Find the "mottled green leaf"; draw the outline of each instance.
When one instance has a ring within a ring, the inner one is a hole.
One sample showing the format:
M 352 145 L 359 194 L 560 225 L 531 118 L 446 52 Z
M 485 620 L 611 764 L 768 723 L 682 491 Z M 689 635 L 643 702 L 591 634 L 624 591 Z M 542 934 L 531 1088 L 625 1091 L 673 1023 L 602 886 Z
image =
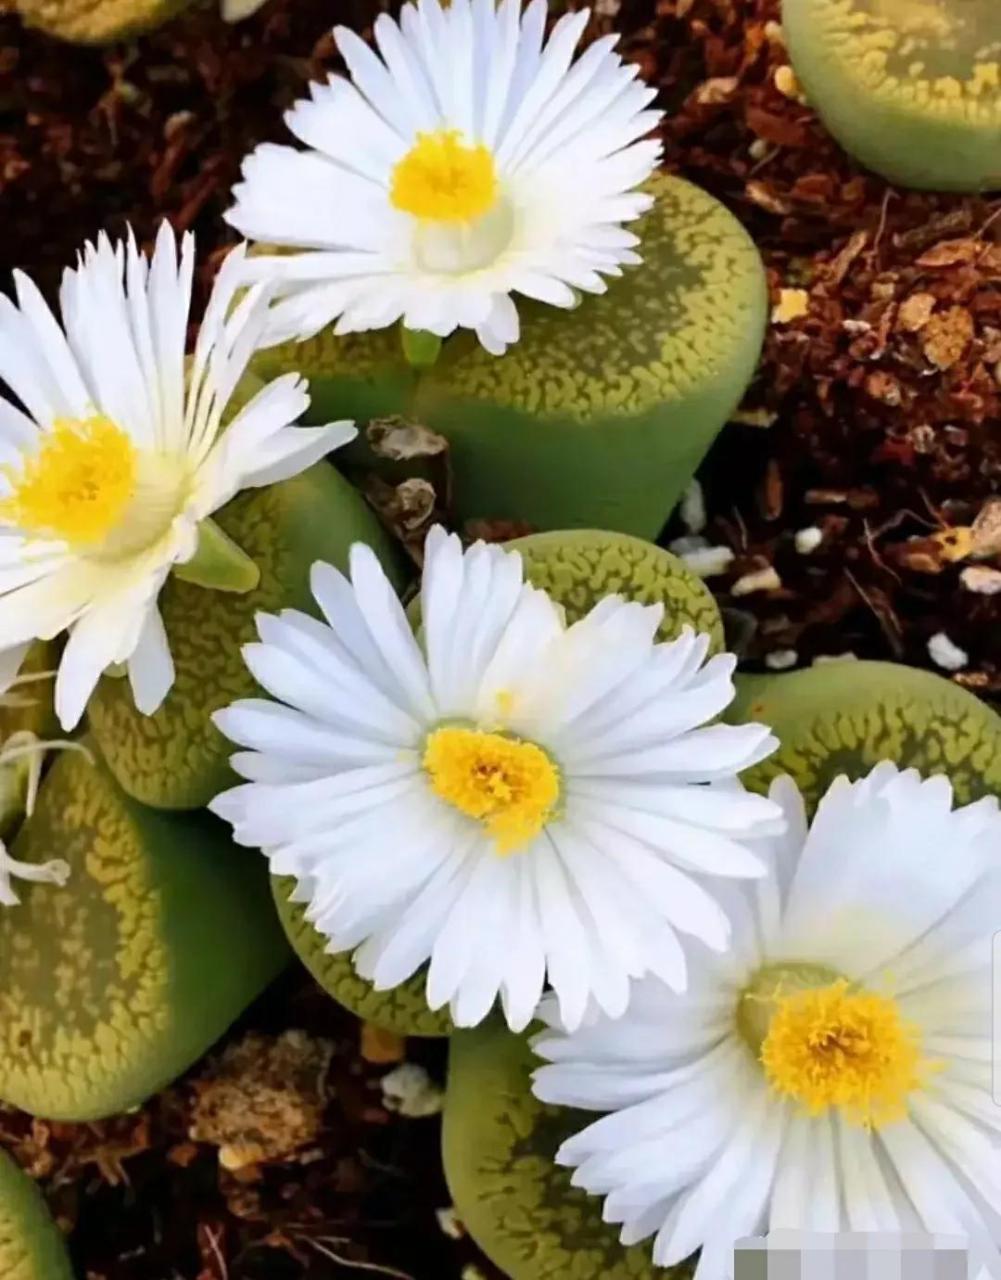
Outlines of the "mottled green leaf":
M 355 972 L 350 953 L 342 952 L 331 955 L 326 952 L 326 941 L 305 918 L 303 906 L 288 900 L 295 884 L 292 877 L 274 877 L 272 885 L 279 916 L 295 951 L 320 985 L 341 1004 L 361 1018 L 402 1035 L 433 1037 L 448 1035 L 452 1027 L 447 1008 L 436 1013 L 428 1008 L 425 993 L 426 970 L 422 970 L 406 983 L 387 991 L 379 991 L 368 981 Z
M 829 663 L 796 673 L 738 678 L 738 697 L 725 716 L 729 721 L 758 720 L 771 726 L 781 741 L 780 751 L 743 777 L 750 787 L 762 790 L 780 773 L 789 773 L 811 801 L 815 803 L 838 775 L 860 778 L 881 760 L 891 760 L 902 768 L 915 767 L 925 774 L 946 773 L 952 781 L 958 802 L 965 803 L 985 795 L 1001 793 L 1001 718 L 977 698 L 944 678 L 914 668 L 876 662 Z
M 42 787 L 37 808 L 14 842 L 13 855 L 30 862 L 62 857 L 72 868 L 66 887 L 16 882 L 22 903 L 0 911 L 0 1098 L 33 1114 L 55 1119 L 86 1120 L 116 1113 L 139 1103 L 178 1076 L 214 1042 L 288 959 L 288 950 L 271 902 L 263 857 L 232 845 L 224 824 L 206 814 L 168 814 L 145 808 L 123 794 L 102 762 L 70 752 L 57 758 Z
M 782 16 L 793 68 L 827 127 L 847 150 L 872 169 L 899 184 L 936 190 L 993 190 L 1001 185 L 1001 42 L 997 0 L 792 0 L 784 0 Z
M 4 1153 L 0 1150 L 0 1274 L 4 1280 L 74 1280 L 61 1233 L 51 1217 L 43 1197 L 35 1183 Z
M 505 544 L 522 555 L 527 579 L 544 590 L 566 610 L 568 623 L 578 620 L 603 598 L 614 593 L 644 604 L 663 603 L 666 611 L 658 634 L 659 641 L 676 638 L 687 625 L 712 636 L 714 650 L 723 647 L 722 619 L 715 601 L 704 582 L 691 572 L 678 558 L 648 542 L 625 534 L 593 530 L 570 530 L 531 535 Z
M 444 1120 L 443 1151 L 447 1180 L 461 1220 L 486 1254 L 514 1280 L 679 1280 L 692 1274 L 689 1266 L 667 1269 L 652 1266 L 650 1241 L 626 1249 L 618 1241 L 618 1229 L 601 1221 L 601 1200 L 570 1186 L 570 1171 L 554 1164 L 553 1157 L 561 1142 L 596 1116 L 539 1103 L 530 1092 L 530 1072 L 537 1063 L 524 1038 L 512 1035 L 498 1019 L 470 1031 L 458 1031 L 452 1038 Z

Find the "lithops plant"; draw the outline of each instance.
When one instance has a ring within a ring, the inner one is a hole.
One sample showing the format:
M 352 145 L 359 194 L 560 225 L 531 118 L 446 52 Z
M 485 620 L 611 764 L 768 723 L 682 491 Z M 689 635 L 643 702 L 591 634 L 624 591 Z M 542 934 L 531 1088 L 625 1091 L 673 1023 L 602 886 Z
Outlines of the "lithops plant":
M 763 269 L 754 245 L 737 221 L 711 197 L 680 179 L 660 174 L 649 183 L 657 202 L 636 226 L 642 265 L 630 268 L 600 296 L 585 298 L 569 313 L 533 302 L 522 305 L 521 338 L 501 357 L 490 356 L 467 334 L 449 338 L 438 361 L 424 371 L 406 368 L 397 330 L 335 338 L 329 329 L 304 343 L 273 348 L 258 355 L 254 368 L 267 377 L 293 364 L 310 380 L 312 421 L 333 413 L 362 419 L 401 413 L 430 426 L 450 439 L 458 516 L 522 520 L 540 528 L 602 527 L 654 538 L 753 375 L 764 331 L 766 303 Z
M 0 910 L 0 1098 L 35 1115 L 66 1120 L 90 1120 L 131 1108 L 176 1077 L 209 1047 L 284 964 L 289 954 L 274 915 L 264 870 L 231 845 L 222 825 L 208 815 L 168 815 L 140 806 L 124 794 L 94 750 L 60 754 L 43 781 L 34 813 L 25 821 L 10 850 L 22 863 L 37 864 L 56 856 L 65 863 L 64 884 L 16 882 L 21 903 Z
M 99 44 L 134 37 L 161 25 L 192 6 L 193 0 L 15 0 L 14 7 L 27 23 L 63 40 L 83 44 Z M 235 22 L 251 16 L 266 0 L 221 0 L 220 10 L 225 21 Z
M 971 191 L 1001 187 L 1001 27 L 996 0 L 783 0 L 783 24 L 793 66 L 811 102 L 837 140 L 866 166 L 901 185 L 930 189 Z
M 51 1217 L 43 1197 L 35 1183 L 4 1153 L 0 1150 L 0 1272 L 6 1280 L 73 1280 L 73 1274 L 60 1231 Z
M 521 553 L 527 580 L 544 590 L 564 609 L 569 623 L 580 619 L 605 596 L 617 594 L 644 604 L 662 603 L 666 608 L 657 639 L 673 640 L 686 626 L 710 636 L 712 651 L 722 648 L 722 630 L 719 612 L 707 588 L 674 557 L 655 546 L 625 535 L 588 530 L 549 532 L 516 540 L 507 545 Z M 363 1018 L 403 1034 L 431 1036 L 448 1034 L 453 1027 L 447 1008 L 434 1012 L 428 1008 L 426 967 L 404 984 L 380 991 L 355 971 L 349 952 L 328 953 L 326 939 L 307 919 L 304 906 L 295 900 L 295 880 L 287 876 L 275 876 L 274 890 L 279 912 L 292 945 L 322 986 L 336 999 Z M 422 622 L 415 601 L 410 610 L 411 623 L 419 634 Z M 299 898 L 309 901 L 308 891 Z
M 626 1248 L 617 1239 L 616 1229 L 603 1223 L 601 1200 L 587 1197 L 571 1185 L 570 1171 L 554 1164 L 560 1142 L 595 1118 L 593 1114 L 544 1106 L 530 1091 L 530 1073 L 541 1061 L 531 1053 L 530 1038 L 512 1036 L 497 1020 L 457 1034 L 452 1038 L 443 1141 L 447 1179 L 461 1219 L 492 1260 L 514 1280 L 553 1280 L 572 1275 L 577 1280 L 643 1280 L 657 1276 L 690 1277 L 693 1260 L 667 1270 L 652 1266 L 649 1242 Z M 782 744 L 773 756 L 744 775 L 746 785 L 763 792 L 777 774 L 790 773 L 813 807 L 838 774 L 861 779 L 881 760 L 950 777 L 957 805 L 1001 790 L 1001 718 L 969 694 L 937 676 L 896 666 L 864 662 L 824 667 L 790 675 L 746 678 L 725 718 L 737 723 L 759 716 L 775 728 Z
M 251 695 L 255 686 L 241 659 L 240 645 L 255 638 L 254 619 L 257 612 L 310 607 L 309 568 L 317 559 L 344 565 L 350 543 L 361 540 L 374 548 L 393 573 L 399 573 L 397 553 L 358 493 L 330 466 L 322 462 L 296 478 L 238 496 L 219 516 L 219 525 L 256 565 L 261 577 L 256 589 L 242 594 L 218 593 L 171 577 L 162 592 L 160 606 L 174 657 L 176 680 L 162 707 L 151 717 L 137 712 L 126 681 L 105 676 L 89 705 L 90 727 L 110 768 L 125 791 L 146 804 L 170 809 L 202 807 L 233 778 L 228 767 L 229 748 L 211 721 L 210 714 L 236 697 Z

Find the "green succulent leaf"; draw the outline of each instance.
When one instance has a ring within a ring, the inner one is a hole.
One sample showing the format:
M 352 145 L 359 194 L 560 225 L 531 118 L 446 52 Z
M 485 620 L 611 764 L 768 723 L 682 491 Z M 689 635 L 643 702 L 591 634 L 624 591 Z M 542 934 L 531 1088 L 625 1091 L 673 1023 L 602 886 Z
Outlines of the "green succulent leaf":
M 272 888 L 280 919 L 293 948 L 321 987 L 342 1005 L 362 1019 L 401 1035 L 427 1037 L 447 1036 L 453 1029 L 447 1009 L 434 1012 L 428 1008 L 425 992 L 426 971 L 422 970 L 406 983 L 387 991 L 380 991 L 355 972 L 350 953 L 329 954 L 326 950 L 326 940 L 305 918 L 305 906 L 289 900 L 295 883 L 292 877 L 273 877 Z
M 882 760 L 891 760 L 902 768 L 914 767 L 925 774 L 946 773 L 952 782 L 958 803 L 966 803 L 986 795 L 1001 793 L 1001 718 L 977 698 L 942 677 L 904 666 L 874 662 L 830 663 L 792 674 L 739 677 L 737 698 L 725 715 L 733 723 L 754 719 L 770 725 L 781 741 L 778 752 L 743 776 L 748 786 L 763 791 L 778 774 L 789 773 L 814 805 L 839 774 L 858 779 Z
M 406 367 L 394 329 L 336 339 L 330 330 L 305 343 L 274 348 L 258 356 L 254 369 L 264 377 L 294 367 L 311 381 L 311 420 L 401 415 L 422 422 L 450 439 L 458 516 L 522 520 L 542 529 L 601 526 L 654 537 L 752 377 L 767 320 L 765 278 L 758 252 L 740 224 L 715 199 L 678 178 L 658 174 L 649 184 L 657 203 L 636 225 L 643 262 L 569 312 L 519 298 L 522 337 L 501 357 L 492 357 L 467 332 L 450 337 L 434 365 L 423 372 Z
M 530 1092 L 530 1074 L 536 1062 L 524 1038 L 512 1035 L 498 1019 L 468 1031 L 459 1031 L 452 1037 L 442 1143 L 446 1177 L 461 1220 L 488 1257 L 513 1280 L 680 1280 L 691 1275 L 691 1267 L 657 1268 L 652 1265 L 650 1241 L 626 1249 L 618 1240 L 618 1229 L 602 1222 L 601 1201 L 570 1185 L 570 1171 L 553 1163 L 560 1143 L 596 1117 L 568 1109 L 543 1106 Z
M 44 781 L 34 814 L 23 826 L 11 850 L 18 859 L 41 862 L 58 855 L 72 868 L 66 887 L 18 882 L 21 903 L 0 912 L 0 1099 L 45 1118 L 84 1121 L 116 1113 L 136 1105 L 178 1076 L 207 1050 L 288 959 L 288 950 L 274 913 L 263 859 L 231 845 L 224 825 L 208 815 L 166 814 L 142 807 L 122 792 L 103 763 L 76 752 L 59 756 Z
M 308 586 L 311 565 L 321 559 L 345 569 L 351 543 L 362 540 L 373 548 L 392 577 L 402 581 L 397 552 L 360 495 L 325 461 L 296 477 L 268 488 L 243 492 L 217 515 L 219 527 L 261 570 L 257 588 L 240 594 L 212 592 L 170 576 L 161 593 L 160 606 L 175 663 L 176 680 L 162 707 L 150 717 L 136 711 L 128 682 L 105 677 L 89 703 L 90 727 L 112 771 L 123 788 L 143 803 L 163 808 L 203 807 L 220 790 L 236 781 L 227 763 L 234 749 L 211 723 L 211 713 L 237 699 L 260 694 L 241 656 L 241 645 L 256 639 L 255 614 L 289 608 L 316 612 Z
M 902 185 L 937 190 L 991 190 L 1001 185 L 1001 42 L 996 0 L 837 0 L 784 0 L 782 17 L 793 68 L 827 127 L 843 146 L 869 168 Z
M 207 589 L 244 594 L 255 589 L 260 584 L 260 571 L 252 559 L 209 517 L 198 525 L 198 541 L 193 559 L 174 567 L 173 574 L 178 579 Z
M 50 1215 L 44 1199 L 36 1184 L 4 1152 L 0 1151 L 0 1274 L 7 1280 L 74 1280 L 61 1233 Z
M 678 637 L 686 626 L 711 635 L 713 651 L 723 648 L 723 630 L 720 612 L 707 586 L 676 557 L 649 542 L 624 534 L 593 530 L 571 530 L 529 535 L 505 544 L 522 555 L 526 578 L 564 608 L 569 623 L 579 620 L 605 596 L 616 594 L 643 604 L 663 603 L 666 611 L 657 635 L 660 642 Z

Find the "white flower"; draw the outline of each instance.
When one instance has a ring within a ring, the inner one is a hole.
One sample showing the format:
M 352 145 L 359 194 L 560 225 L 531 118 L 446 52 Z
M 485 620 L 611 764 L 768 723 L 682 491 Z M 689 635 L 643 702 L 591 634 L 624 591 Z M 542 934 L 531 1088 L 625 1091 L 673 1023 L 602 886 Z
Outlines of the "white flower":
M 399 24 L 380 14 L 373 29 L 381 59 L 356 35 L 342 26 L 334 32 L 351 77 L 311 86 L 312 99 L 299 101 L 286 116 L 289 128 L 309 150 L 263 143 L 247 158 L 228 221 L 250 239 L 307 250 L 302 254 L 254 260 L 254 271 L 280 280 L 288 299 L 276 308 L 271 340 L 311 336 L 335 320 L 337 333 L 383 328 L 396 322 L 443 337 L 462 327 L 475 330 L 484 348 L 498 355 L 519 336 L 513 292 L 561 307 L 575 306 L 579 291 L 601 293 L 624 264 L 637 263 L 637 237 L 621 226 L 649 208 L 651 196 L 634 191 L 660 160 L 660 143 L 643 139 L 661 115 L 645 109 L 655 95 L 613 51 L 617 36 L 600 38 L 571 66 L 572 54 L 588 23 L 588 10 L 564 15 L 545 44 L 546 3 L 534 0 L 522 16 L 518 0 L 455 0 L 443 9 L 437 0 L 421 0 L 403 7 Z
M 553 1008 L 544 1011 L 553 1030 L 536 1041 L 536 1050 L 551 1062 L 535 1074 L 534 1091 L 544 1101 L 611 1113 L 567 1141 L 556 1158 L 575 1169 L 574 1184 L 605 1197 L 604 1218 L 623 1225 L 622 1242 L 632 1244 L 655 1233 L 654 1264 L 671 1267 L 701 1247 L 698 1280 L 731 1276 L 735 1239 L 771 1230 L 927 1231 L 968 1236 L 974 1258 L 1001 1276 L 1001 1111 L 991 1101 L 991 937 L 1001 921 L 1001 821 L 994 798 L 954 811 L 950 783 L 942 776 L 926 780 L 885 763 L 854 785 L 842 778 L 831 787 L 807 833 L 802 801 L 789 779 L 778 780 L 771 791 L 788 816 L 787 835 L 765 843 L 771 874 L 751 886 L 732 886 L 727 903 L 735 930 L 732 954 L 692 961 L 690 990 L 682 996 L 649 979 L 636 984 L 628 1013 L 616 1023 L 596 1014 L 578 1031 L 564 1035 Z
M 244 255 L 243 246 L 231 253 L 221 269 L 199 335 L 189 375 L 184 367 L 194 255 L 193 238 L 185 236 L 178 262 L 173 232 L 164 222 L 150 263 L 132 241 L 114 246 L 104 237 L 86 248 L 76 269 L 65 272 L 61 293 L 62 329 L 27 276 L 14 273 L 19 306 L 0 294 L 0 375 L 27 410 L 0 398 L 0 652 L 0 670 L 9 682 L 29 642 L 70 632 L 56 681 L 55 708 L 65 729 L 76 724 L 101 673 L 111 664 L 126 663 L 137 707 L 148 714 L 157 709 L 173 682 L 173 665 L 156 600 L 171 567 L 190 561 L 211 527 L 201 523 L 243 488 L 270 484 L 301 470 L 355 434 L 348 423 L 304 430 L 289 427 L 309 403 L 303 383 L 291 373 L 264 387 L 224 430 L 220 420 L 265 326 L 270 291 L 257 285 L 234 306 Z
M 695 934 L 720 950 L 729 943 L 727 919 L 699 876 L 756 876 L 764 868 L 740 841 L 779 818 L 776 806 L 741 789 L 736 773 L 767 755 L 776 744 L 763 725 L 703 727 L 731 701 L 733 656 L 706 657 L 709 638 L 688 632 L 672 644 L 654 643 L 663 609 L 608 597 L 571 628 L 547 594 L 524 583 L 520 555 L 480 543 L 464 554 L 458 539 L 436 528 L 428 537 L 422 593 L 423 651 L 372 551 L 360 544 L 351 549 L 351 583 L 326 564 L 314 566 L 311 587 L 328 625 L 294 612 L 259 618 L 260 643 L 245 648 L 247 666 L 275 701 L 243 700 L 215 716 L 223 733 L 252 752 L 234 755 L 233 767 L 250 782 L 218 797 L 211 808 L 234 824 L 237 841 L 266 850 L 273 873 L 295 876 L 309 918 L 335 951 L 354 949 L 356 970 L 382 990 L 403 982 L 430 958 L 426 995 L 431 1009 L 447 1004 L 458 1025 L 479 1023 L 500 993 L 512 1027 L 528 1025 L 548 976 L 570 1024 L 580 1020 L 590 997 L 614 1015 L 625 1011 L 630 976 L 652 971 L 679 987 L 685 985 L 685 960 L 675 930 Z

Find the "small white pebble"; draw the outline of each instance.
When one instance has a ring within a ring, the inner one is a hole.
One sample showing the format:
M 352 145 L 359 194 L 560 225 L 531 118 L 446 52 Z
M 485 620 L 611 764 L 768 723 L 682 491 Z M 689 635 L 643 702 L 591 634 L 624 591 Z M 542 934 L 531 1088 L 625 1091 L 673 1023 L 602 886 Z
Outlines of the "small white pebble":
M 734 596 L 743 596 L 762 591 L 767 591 L 781 588 L 782 582 L 774 567 L 770 566 L 763 569 L 746 574 L 736 581 L 730 590 Z
M 823 540 L 823 534 L 820 528 L 816 526 L 811 526 L 799 530 L 795 535 L 794 542 L 796 550 L 799 554 L 808 555 L 818 548 Z
M 749 156 L 756 161 L 762 160 L 769 155 L 771 149 L 769 144 L 764 138 L 755 138 L 750 143 L 748 149 Z
M 436 1217 L 441 1231 L 450 1239 L 457 1240 L 464 1237 L 465 1230 L 453 1205 L 448 1207 L 436 1210 Z
M 444 1097 L 443 1091 L 433 1082 L 425 1069 L 417 1064 L 405 1062 L 382 1078 L 380 1082 L 383 1096 L 383 1103 L 386 1108 L 409 1118 L 421 1118 L 437 1114 L 443 1109 Z
M 817 666 L 832 664 L 859 661 L 858 657 L 853 651 L 847 651 L 840 654 L 824 654 L 815 656 L 812 665 Z
M 693 479 L 682 498 L 680 506 L 680 516 L 686 528 L 693 534 L 699 534 L 706 526 L 706 514 L 703 493 L 701 485 L 697 479 Z
M 930 638 L 927 646 L 930 657 L 935 664 L 942 669 L 953 672 L 958 671 L 967 665 L 969 661 L 969 655 L 960 648 L 943 632 L 939 632 Z
M 969 566 L 963 570 L 960 576 L 960 580 L 964 588 L 974 593 L 992 596 L 1001 592 L 1001 571 L 985 566 Z
M 709 545 L 708 541 L 701 535 L 685 535 L 675 539 L 668 544 L 668 551 L 675 556 L 682 556 L 706 549 Z
M 796 665 L 799 659 L 797 651 L 792 649 L 774 651 L 766 655 L 764 661 L 767 668 L 776 671 L 788 670 Z
M 723 574 L 736 557 L 730 548 L 723 546 L 711 547 L 707 547 L 683 553 L 679 557 L 688 569 L 700 578 L 707 578 Z

